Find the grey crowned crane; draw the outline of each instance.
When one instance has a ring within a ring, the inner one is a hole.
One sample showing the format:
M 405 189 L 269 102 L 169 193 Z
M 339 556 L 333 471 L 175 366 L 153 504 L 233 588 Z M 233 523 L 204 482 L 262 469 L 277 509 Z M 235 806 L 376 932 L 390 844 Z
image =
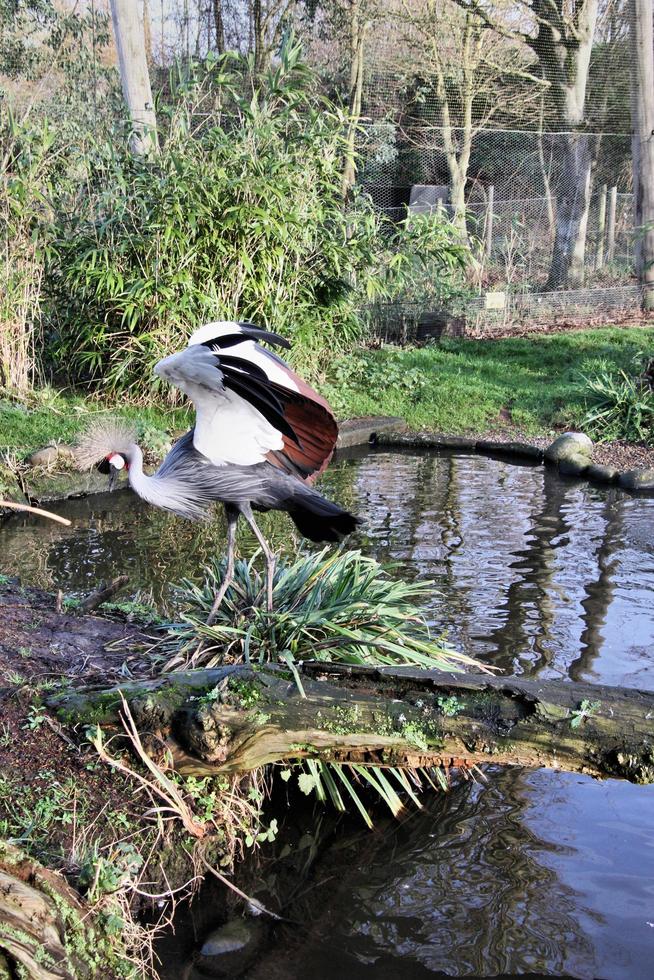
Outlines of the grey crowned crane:
M 338 541 L 354 530 L 358 518 L 323 497 L 309 484 L 327 468 L 334 450 L 338 431 L 335 418 L 327 402 L 293 372 L 279 356 L 260 344 L 289 348 L 286 339 L 244 322 L 217 322 L 204 325 L 191 336 L 187 348 L 156 363 L 155 373 L 184 392 L 192 400 L 196 410 L 195 426 L 178 440 L 152 476 L 143 472 L 143 456 L 132 431 L 116 422 L 97 423 L 80 441 L 77 456 L 80 467 L 96 466 L 110 476 L 110 488 L 114 486 L 120 469 L 126 468 L 130 487 L 147 502 L 191 520 L 208 520 L 213 502 L 223 503 L 227 520 L 227 558 L 225 574 L 207 621 L 213 623 L 219 606 L 233 578 L 236 525 L 241 514 L 252 528 L 266 558 L 267 608 L 272 609 L 274 555 L 254 519 L 253 511 L 279 510 L 287 512 L 302 535 L 313 541 Z

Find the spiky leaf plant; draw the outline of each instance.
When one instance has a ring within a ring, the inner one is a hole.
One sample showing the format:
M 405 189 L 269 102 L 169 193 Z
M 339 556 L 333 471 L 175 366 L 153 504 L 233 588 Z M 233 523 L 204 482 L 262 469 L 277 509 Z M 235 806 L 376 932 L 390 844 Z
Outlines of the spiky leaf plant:
M 177 596 L 185 609 L 181 622 L 170 627 L 168 670 L 207 667 L 242 661 L 257 664 L 281 661 L 291 670 L 299 689 L 303 693 L 298 661 L 308 659 L 372 665 L 398 665 L 457 671 L 467 664 L 480 668 L 481 664 L 453 650 L 442 637 L 432 637 L 419 603 L 434 590 L 433 582 L 406 582 L 392 578 L 378 562 L 356 550 L 329 554 L 327 548 L 319 552 L 302 554 L 295 561 L 279 560 L 274 578 L 273 612 L 267 611 L 265 579 L 256 566 L 257 557 L 236 563 L 234 580 L 220 606 L 216 622 L 210 627 L 205 623 L 225 570 L 225 560 L 208 565 L 202 585 L 184 579 L 177 589 Z M 364 798 L 370 792 L 399 817 L 403 813 L 405 798 L 420 807 L 419 792 L 425 787 L 447 789 L 449 774 L 438 768 L 405 769 L 357 764 L 346 765 L 308 758 L 283 771 L 286 779 L 296 771 L 300 790 L 322 801 L 329 801 L 341 812 L 351 804 L 370 828 L 373 823 Z
M 593 377 L 583 377 L 586 390 L 586 413 L 582 421 L 585 430 L 600 441 L 615 439 L 654 444 L 654 392 L 645 376 L 627 374 L 623 369 L 614 374 L 608 370 L 603 370 Z M 642 365 L 642 355 L 635 359 L 637 364 Z
M 453 671 L 475 661 L 453 650 L 441 637 L 433 638 L 418 603 L 434 590 L 431 582 L 406 582 L 392 578 L 378 562 L 356 550 L 330 553 L 326 550 L 302 555 L 295 561 L 279 560 L 274 578 L 272 613 L 265 609 L 265 580 L 255 564 L 257 557 L 236 563 L 234 582 L 228 590 L 212 626 L 204 625 L 225 571 L 225 561 L 218 561 L 207 567 L 202 586 L 185 579 L 176 591 L 186 610 L 182 622 L 170 628 L 175 651 L 166 668 L 210 667 L 227 662 L 284 662 L 292 668 L 298 660 L 311 659 L 373 665 L 401 665 Z

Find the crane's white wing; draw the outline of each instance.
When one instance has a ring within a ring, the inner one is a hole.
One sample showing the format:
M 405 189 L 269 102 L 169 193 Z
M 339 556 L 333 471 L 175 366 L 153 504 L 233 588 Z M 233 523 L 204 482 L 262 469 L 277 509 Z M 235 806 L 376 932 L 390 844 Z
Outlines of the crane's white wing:
M 252 465 L 267 459 L 288 472 L 304 478 L 321 471 L 327 465 L 336 441 L 337 427 L 333 414 L 325 401 L 296 375 L 280 357 L 260 346 L 258 340 L 279 346 L 290 346 L 284 339 L 246 323 L 220 322 L 206 325 L 193 334 L 186 349 L 159 362 L 154 371 L 186 393 L 196 407 L 195 448 L 216 465 L 233 464 Z

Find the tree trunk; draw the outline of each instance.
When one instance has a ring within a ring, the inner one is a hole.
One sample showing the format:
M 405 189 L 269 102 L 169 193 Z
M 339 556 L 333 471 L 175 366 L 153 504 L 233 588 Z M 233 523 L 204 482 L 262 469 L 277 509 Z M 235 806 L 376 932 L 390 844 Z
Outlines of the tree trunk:
M 636 270 L 643 288 L 643 305 L 646 310 L 654 309 L 654 52 L 653 5 L 652 0 L 630 0 L 631 24 L 631 46 L 632 134 L 634 205 L 635 255 Z
M 316 758 L 343 764 L 360 763 L 382 766 L 468 766 L 485 762 L 549 767 L 619 777 L 642 783 L 654 782 L 654 693 L 581 683 L 531 680 L 400 668 L 373 668 L 315 663 L 302 666 L 302 692 L 285 670 L 273 667 L 255 671 L 241 666 L 173 673 L 148 682 L 128 682 L 112 690 L 83 690 L 50 696 L 45 700 L 63 722 L 116 727 L 123 695 L 140 730 L 154 734 L 156 746 L 163 737 L 178 772 L 195 776 L 251 770 L 272 762 Z
M 546 289 L 552 290 L 582 285 L 584 277 L 586 235 L 591 191 L 592 154 L 590 147 L 590 135 L 570 133 L 565 135 L 561 163 L 565 184 L 557 199 L 556 229 L 552 259 Z
M 591 185 L 592 157 L 591 136 L 583 131 L 585 119 L 585 102 L 591 54 L 598 8 L 598 0 L 579 0 L 571 14 L 573 22 L 568 21 L 563 6 L 550 0 L 534 0 L 532 10 L 539 23 L 536 37 L 527 40 L 538 58 L 543 79 L 550 83 L 550 96 L 556 126 L 563 141 L 561 160 L 561 190 L 557 196 L 556 233 L 551 265 L 546 288 L 550 290 L 573 287 L 583 282 L 585 243 Z
M 213 8 L 214 30 L 216 52 L 221 55 L 225 52 L 225 40 L 224 23 L 222 7 L 222 0 L 213 0 Z
M 257 79 L 263 72 L 267 55 L 265 32 L 265 24 L 262 0 L 253 0 L 252 9 L 252 24 L 253 40 L 254 62 L 254 72 Z
M 137 155 L 145 155 L 158 149 L 155 114 L 146 57 L 144 30 L 142 18 L 142 6 L 132 0 L 111 0 L 111 7 L 116 46 L 118 51 L 123 94 L 129 110 L 133 128 L 130 144 L 131 151 Z

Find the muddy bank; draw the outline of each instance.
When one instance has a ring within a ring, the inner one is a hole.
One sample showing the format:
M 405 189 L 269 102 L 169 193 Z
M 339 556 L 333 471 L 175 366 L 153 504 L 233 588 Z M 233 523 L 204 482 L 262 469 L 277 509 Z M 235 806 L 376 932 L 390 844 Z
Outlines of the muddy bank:
M 108 980 L 125 975 L 131 963 L 152 977 L 151 936 L 165 923 L 176 898 L 194 891 L 201 879 L 197 843 L 173 813 L 163 814 L 161 797 L 139 777 L 148 773 L 133 755 L 113 745 L 111 754 L 129 768 L 125 773 L 104 763 L 91 743 L 92 731 L 82 726 L 63 726 L 43 704 L 47 695 L 87 685 L 111 686 L 128 678 L 150 678 L 158 667 L 151 649 L 156 636 L 153 630 L 101 615 L 84 615 L 65 609 L 58 613 L 56 596 L 6 580 L 0 586 L 0 860 L 0 876 L 5 895 L 0 912 L 0 976 L 41 978 L 34 958 L 42 944 L 59 971 L 42 975 L 81 978 L 101 972 Z M 226 820 L 217 832 L 219 802 L 215 800 L 216 822 L 208 820 L 201 848 L 204 859 L 230 867 L 238 843 Z M 48 877 L 54 874 L 69 902 L 69 911 L 48 901 Z M 92 963 L 76 959 L 76 951 L 96 945 L 101 952 Z M 196 801 L 183 784 L 180 789 L 192 809 Z M 202 806 L 205 819 L 211 803 L 206 792 Z M 253 805 L 242 817 L 247 827 L 247 816 L 258 813 Z M 30 931 L 19 916 L 30 916 Z M 140 924 L 143 914 L 149 915 L 149 926 Z M 17 933 L 25 934 L 17 947 Z M 224 787 L 234 793 L 234 782 Z

